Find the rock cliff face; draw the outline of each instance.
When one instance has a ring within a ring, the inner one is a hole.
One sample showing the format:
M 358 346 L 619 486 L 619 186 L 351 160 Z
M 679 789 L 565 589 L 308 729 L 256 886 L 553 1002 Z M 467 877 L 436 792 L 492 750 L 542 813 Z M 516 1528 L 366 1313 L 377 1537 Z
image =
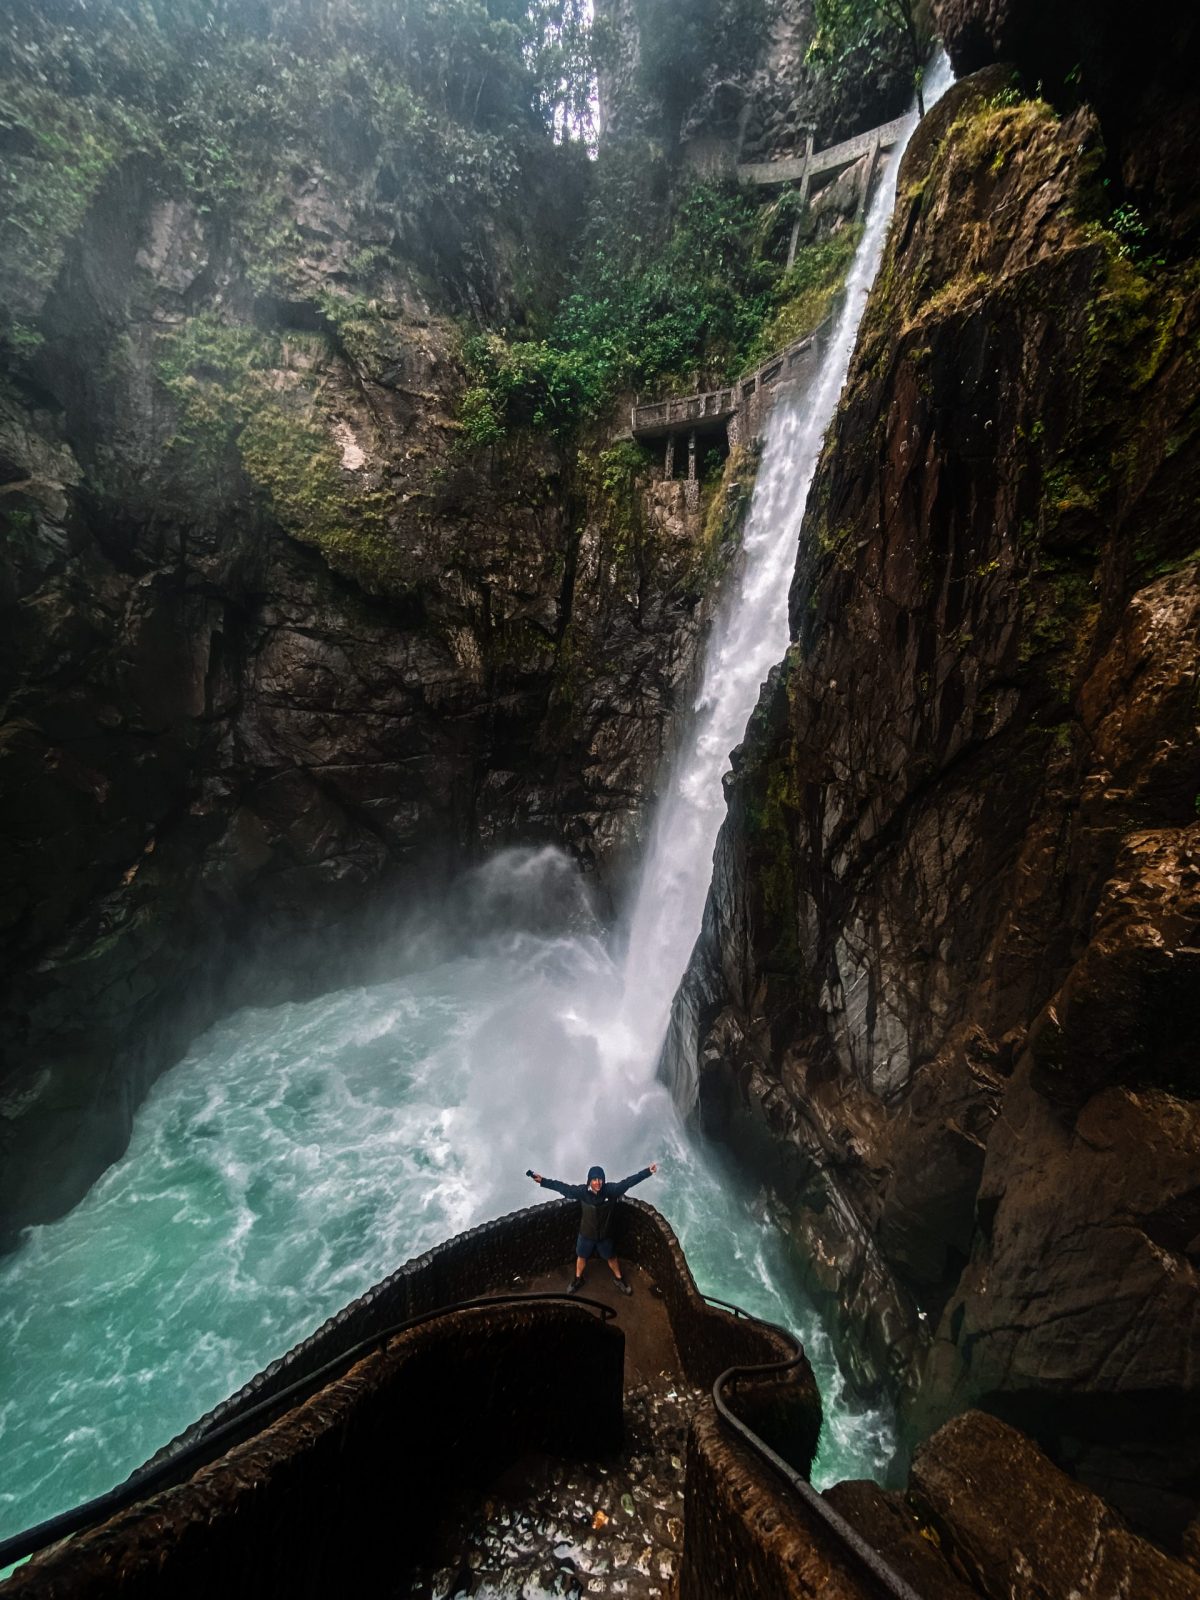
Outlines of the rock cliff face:
M 234 976 L 261 947 L 287 950 L 287 984 L 336 978 L 330 929 L 379 906 L 394 907 L 473 849 L 517 838 L 562 842 L 613 880 L 635 836 L 692 663 L 709 565 L 700 514 L 686 510 L 682 484 L 623 483 L 620 509 L 546 436 L 488 450 L 466 448 L 455 416 L 463 385 L 459 315 L 477 306 L 497 321 L 521 315 L 523 294 L 549 293 L 579 212 L 575 169 L 548 149 L 506 221 L 490 216 L 425 260 L 398 254 L 386 173 L 369 169 L 366 193 L 316 165 L 294 168 L 275 228 L 290 241 L 287 273 L 175 191 L 144 158 L 131 158 L 94 198 L 51 286 L 22 309 L 37 339 L 0 388 L 0 507 L 7 547 L 0 643 L 5 991 L 0 1006 L 0 1229 L 60 1213 L 121 1149 L 146 1082 L 215 1010 L 247 993 Z
M 761 161 L 803 152 L 808 127 L 815 128 L 818 149 L 899 115 L 911 99 L 912 87 L 903 52 L 886 33 L 850 53 L 833 76 L 805 60 L 816 30 L 812 0 L 698 0 L 692 30 L 698 40 L 728 37 L 716 51 L 697 51 L 697 72 L 682 81 L 677 95 L 663 94 L 663 81 L 676 60 L 663 67 L 654 57 L 686 51 L 689 43 L 660 26 L 658 14 L 667 8 L 653 0 L 598 0 L 595 8 L 605 46 L 600 81 L 602 135 L 615 139 L 637 134 L 680 139 L 696 159 L 715 142 L 741 161 Z M 650 38 L 649 50 L 642 45 L 643 30 Z
M 946 1424 L 917 1450 L 907 1493 L 886 1492 L 873 1483 L 845 1482 L 826 1491 L 826 1498 L 926 1600 L 965 1600 L 978 1594 L 990 1600 L 1040 1600 L 1040 1596 L 1111 1596 L 1113 1600 L 1132 1600 L 1152 1595 L 1159 1600 L 1191 1600 L 1198 1593 L 1196 1574 L 1131 1533 L 1109 1506 L 1058 1470 L 1019 1432 L 978 1411 L 969 1411 Z
M 1106 224 L 1114 202 L 1098 179 L 1104 150 L 1095 114 L 1019 99 L 1000 69 L 962 83 L 926 120 L 906 156 L 892 238 L 809 507 L 792 595 L 793 648 L 767 687 L 735 763 L 703 933 L 676 1002 L 664 1065 L 707 1128 L 732 1141 L 764 1180 L 860 1379 L 895 1391 L 911 1439 L 971 1404 L 1014 1421 L 1156 1537 L 1173 1540 L 1195 1514 L 1200 1410 L 1193 1338 L 1200 1293 L 1196 1039 L 1200 1016 L 1200 849 L 1197 728 L 1200 298 L 1194 260 L 1147 264 Z
M 1114 0 L 1070 0 L 1049 8 L 1032 0 L 937 0 L 938 22 L 957 70 L 968 73 L 997 60 L 1017 62 L 1030 84 L 1041 83 L 1055 100 L 1084 98 L 1101 116 L 1107 148 L 1129 195 L 1152 210 L 1157 224 L 1170 234 L 1193 239 L 1200 222 L 1200 187 L 1193 153 L 1200 135 L 1200 105 L 1194 92 L 1196 59 L 1200 50 L 1200 21 L 1192 8 L 1180 8 L 1158 0 L 1140 13 L 1132 26 L 1128 8 Z

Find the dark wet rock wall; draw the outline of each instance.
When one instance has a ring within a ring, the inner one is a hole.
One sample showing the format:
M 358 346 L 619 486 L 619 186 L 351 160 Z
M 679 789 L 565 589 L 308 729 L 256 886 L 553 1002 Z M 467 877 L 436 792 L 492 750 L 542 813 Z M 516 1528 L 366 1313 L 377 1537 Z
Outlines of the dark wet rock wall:
M 810 127 L 820 149 L 900 115 L 913 96 L 906 42 L 884 17 L 833 69 L 808 57 L 817 29 L 813 0 L 701 0 L 686 9 L 682 27 L 668 0 L 597 0 L 601 44 L 599 98 L 602 138 L 617 139 L 640 135 L 678 144 L 685 158 L 703 165 L 716 158 L 754 162 L 802 154 Z
M 1058 1470 L 1022 1434 L 980 1411 L 970 1411 L 943 1426 L 916 1454 L 906 1493 L 889 1492 L 867 1482 L 840 1483 L 826 1492 L 826 1499 L 927 1600 L 963 1600 L 974 1594 L 991 1600 L 1032 1600 L 1036 1597 L 1110 1596 L 1117 1600 L 1153 1595 L 1163 1600 L 1189 1600 L 1200 1592 L 1196 1572 L 1133 1535 L 1109 1506 Z
M 1141 9 L 1135 18 L 1116 0 L 1073 0 L 1050 7 L 1031 0 L 934 0 L 937 21 L 957 72 L 968 73 L 998 61 L 1015 63 L 1031 87 L 1038 83 L 1056 103 L 1069 106 L 1086 101 L 1102 119 L 1108 152 L 1122 192 L 1146 210 L 1146 219 L 1170 238 L 1195 240 L 1200 221 L 1200 192 L 1193 153 L 1200 134 L 1200 111 L 1194 91 L 1195 64 L 1200 52 L 1200 23 L 1192 9 L 1157 0 Z
M 1197 492 L 1197 289 L 1194 263 L 1143 258 L 1111 227 L 1102 127 L 1087 107 L 1065 115 L 1014 94 L 1006 68 L 954 89 L 913 140 L 903 168 L 893 234 L 809 508 L 792 594 L 793 647 L 765 690 L 734 767 L 704 929 L 675 1007 L 664 1067 L 707 1128 L 734 1142 L 761 1177 L 860 1382 L 896 1392 L 911 1440 L 970 1404 L 1016 1421 L 1156 1537 L 1176 1540 L 1195 1510 L 1197 1393 L 1190 1341 L 1198 1300 L 1195 1228 L 1197 975 Z
M 491 252 L 433 284 L 426 267 L 370 240 L 390 240 L 384 202 L 315 165 L 292 172 L 288 224 L 305 244 L 283 294 L 275 265 L 178 191 L 148 158 L 132 157 L 100 190 L 31 316 L 34 342 L 0 382 L 0 507 L 6 550 L 0 635 L 0 791 L 6 849 L 0 872 L 0 1049 L 0 1232 L 63 1212 L 125 1145 L 132 1113 L 152 1077 L 223 1007 L 340 981 L 380 926 L 479 852 L 514 842 L 563 844 L 616 895 L 690 681 L 723 526 L 685 505 L 685 486 L 632 479 L 621 506 L 552 437 L 523 434 L 498 447 L 470 446 L 459 420 L 464 304 L 503 318 L 525 294 L 549 293 L 579 207 L 572 164 L 549 148 L 522 176 L 523 199 L 512 224 L 482 219 Z M 352 280 L 369 244 L 372 300 Z

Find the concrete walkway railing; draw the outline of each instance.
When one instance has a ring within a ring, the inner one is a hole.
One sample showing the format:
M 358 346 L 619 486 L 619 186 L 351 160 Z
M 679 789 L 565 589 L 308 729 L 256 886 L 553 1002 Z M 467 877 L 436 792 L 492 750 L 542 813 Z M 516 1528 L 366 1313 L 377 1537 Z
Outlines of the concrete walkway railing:
M 813 150 L 811 132 L 808 147 L 803 155 L 764 163 L 739 163 L 736 170 L 740 181 L 757 185 L 775 185 L 799 183 L 805 199 L 813 179 L 844 169 L 869 153 L 889 150 L 899 141 L 908 119 L 903 116 L 817 152 Z

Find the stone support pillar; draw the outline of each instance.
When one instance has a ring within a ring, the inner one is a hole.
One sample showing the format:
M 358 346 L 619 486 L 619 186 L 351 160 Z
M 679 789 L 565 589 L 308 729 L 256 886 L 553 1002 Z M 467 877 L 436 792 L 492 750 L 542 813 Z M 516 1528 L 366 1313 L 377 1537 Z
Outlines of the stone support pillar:
M 688 510 L 694 512 L 700 507 L 700 485 L 697 475 L 697 457 L 696 434 L 693 429 L 689 434 L 688 443 L 688 474 L 685 486 L 685 504 Z
M 866 163 L 864 176 L 856 213 L 856 222 L 861 223 L 865 216 L 872 187 L 878 166 L 881 147 L 878 131 L 877 131 L 870 147 L 869 158 Z
M 789 241 L 786 264 L 786 270 L 790 270 L 794 264 L 798 246 L 801 219 L 798 214 L 793 223 Z
M 806 205 L 808 201 L 811 177 L 811 170 L 814 151 L 815 130 L 811 125 L 807 131 L 803 173 L 801 181 L 800 200 L 802 205 Z
M 674 477 L 675 434 L 668 434 L 666 442 L 664 468 L 663 476 L 665 481 L 669 481 Z

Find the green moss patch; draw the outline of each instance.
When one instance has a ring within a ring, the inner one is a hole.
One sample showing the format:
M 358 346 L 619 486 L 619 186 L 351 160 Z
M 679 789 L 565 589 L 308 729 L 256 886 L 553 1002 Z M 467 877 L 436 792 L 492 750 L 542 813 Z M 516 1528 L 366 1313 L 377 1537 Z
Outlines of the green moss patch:
M 163 343 L 157 373 L 179 405 L 179 430 L 173 444 L 189 473 L 214 472 L 235 459 L 286 532 L 319 550 L 331 566 L 373 592 L 404 592 L 406 578 L 390 524 L 393 496 L 360 473 L 346 471 L 322 413 L 317 390 L 322 342 L 318 336 L 290 336 L 288 340 L 242 325 L 227 325 L 211 314 L 192 319 Z M 305 363 L 291 365 L 288 352 L 299 343 L 307 345 Z

